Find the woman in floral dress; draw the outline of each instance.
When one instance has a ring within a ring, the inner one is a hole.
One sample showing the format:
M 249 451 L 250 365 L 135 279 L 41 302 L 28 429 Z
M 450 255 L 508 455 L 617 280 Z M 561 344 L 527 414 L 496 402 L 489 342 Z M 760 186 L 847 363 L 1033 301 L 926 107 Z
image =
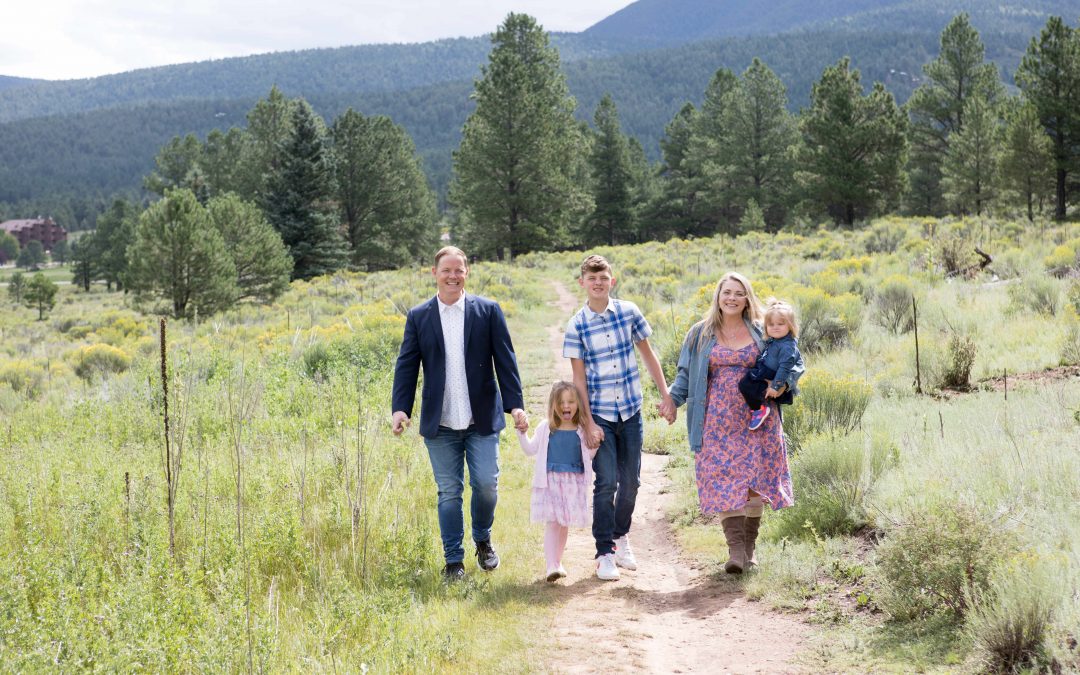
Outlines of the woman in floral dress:
M 739 573 L 756 564 L 755 545 L 765 501 L 775 510 L 793 504 L 792 488 L 780 415 L 769 415 L 762 426 L 753 432 L 748 429 L 751 413 L 738 389 L 739 380 L 754 364 L 763 347 L 761 324 L 762 310 L 749 281 L 739 273 L 729 272 L 720 279 L 703 319 L 690 329 L 680 352 L 677 377 L 671 388 L 671 396 L 675 407 L 687 403 L 687 418 L 690 446 L 695 455 L 695 472 L 702 514 L 715 514 L 721 520 L 728 547 L 727 573 Z

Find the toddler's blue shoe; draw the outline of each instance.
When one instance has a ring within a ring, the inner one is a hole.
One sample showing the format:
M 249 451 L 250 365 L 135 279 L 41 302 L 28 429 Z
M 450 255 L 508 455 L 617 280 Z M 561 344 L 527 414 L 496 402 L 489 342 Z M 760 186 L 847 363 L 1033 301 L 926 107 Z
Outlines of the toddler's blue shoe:
M 749 425 L 749 430 L 756 430 L 760 428 L 769 415 L 770 411 L 770 407 L 767 405 L 762 405 L 759 409 L 752 411 L 752 416 Z

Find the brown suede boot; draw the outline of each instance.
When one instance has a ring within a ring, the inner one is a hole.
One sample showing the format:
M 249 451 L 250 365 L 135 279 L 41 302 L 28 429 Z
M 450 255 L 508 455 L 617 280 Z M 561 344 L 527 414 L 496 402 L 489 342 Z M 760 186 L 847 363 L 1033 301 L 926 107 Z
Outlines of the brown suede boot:
M 725 573 L 741 574 L 746 566 L 745 533 L 745 516 L 740 515 L 727 518 L 723 520 L 722 524 L 728 548 L 729 559 L 724 566 Z
M 757 562 L 755 554 L 756 542 L 761 521 L 761 517 L 751 517 L 747 516 L 745 520 L 745 546 L 746 566 L 749 568 L 756 566 Z

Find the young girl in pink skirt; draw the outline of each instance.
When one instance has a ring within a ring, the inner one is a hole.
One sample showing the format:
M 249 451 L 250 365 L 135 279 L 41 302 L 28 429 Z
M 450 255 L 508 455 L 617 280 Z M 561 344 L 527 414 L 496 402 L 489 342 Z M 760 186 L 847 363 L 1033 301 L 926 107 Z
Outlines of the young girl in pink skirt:
M 587 448 L 581 424 L 582 420 L 577 390 L 571 382 L 559 381 L 553 385 L 548 401 L 548 415 L 537 427 L 532 440 L 524 432 L 518 431 L 519 441 L 525 454 L 536 457 L 531 500 L 531 521 L 545 523 L 545 556 L 548 582 L 553 582 L 567 575 L 562 563 L 569 527 L 589 527 L 591 523 L 591 503 L 593 478 L 592 459 L 596 451 Z

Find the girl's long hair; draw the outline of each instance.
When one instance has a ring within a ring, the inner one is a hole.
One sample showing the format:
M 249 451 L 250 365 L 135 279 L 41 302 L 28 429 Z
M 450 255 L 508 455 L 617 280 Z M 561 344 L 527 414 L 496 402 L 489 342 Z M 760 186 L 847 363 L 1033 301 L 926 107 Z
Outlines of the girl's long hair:
M 549 395 L 548 404 L 548 416 L 550 428 L 553 430 L 559 427 L 561 420 L 557 410 L 561 396 L 564 391 L 570 391 L 577 403 L 577 408 L 571 421 L 578 427 L 582 426 L 582 405 L 576 388 L 573 383 L 563 380 L 554 382 Z
M 761 324 L 763 313 L 761 304 L 754 292 L 749 279 L 737 272 L 729 271 L 720 278 L 713 292 L 711 304 L 704 314 L 703 319 L 691 328 L 691 333 L 697 331 L 696 335 L 699 348 L 704 346 L 712 335 L 719 330 L 723 321 L 723 315 L 719 308 L 720 290 L 726 281 L 733 280 L 742 285 L 746 293 L 746 304 L 742 313 L 743 318 L 754 324 Z

